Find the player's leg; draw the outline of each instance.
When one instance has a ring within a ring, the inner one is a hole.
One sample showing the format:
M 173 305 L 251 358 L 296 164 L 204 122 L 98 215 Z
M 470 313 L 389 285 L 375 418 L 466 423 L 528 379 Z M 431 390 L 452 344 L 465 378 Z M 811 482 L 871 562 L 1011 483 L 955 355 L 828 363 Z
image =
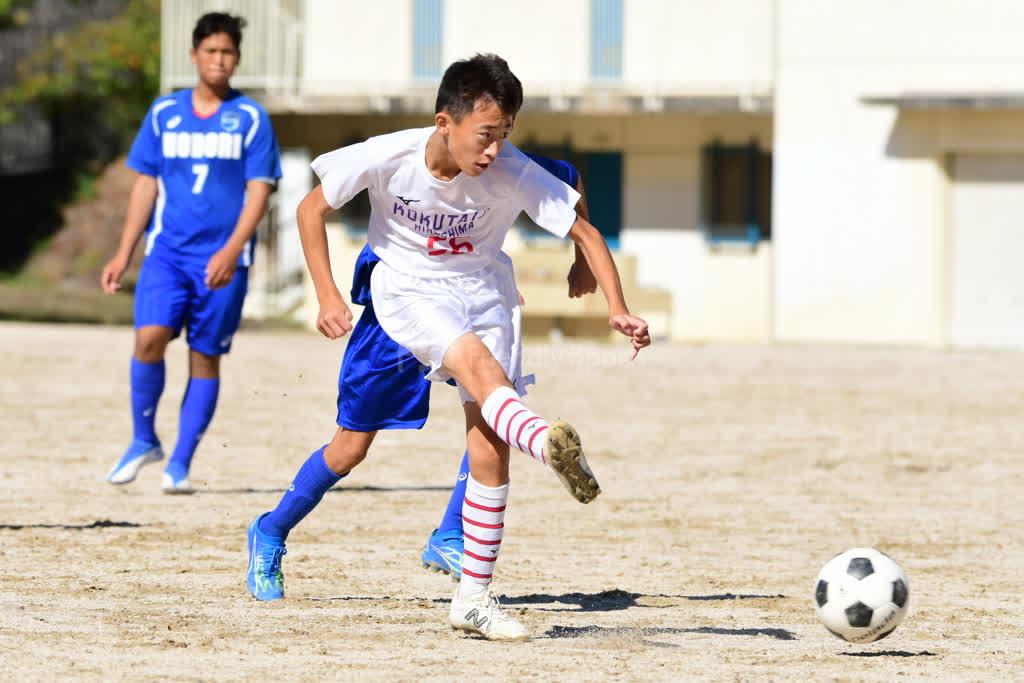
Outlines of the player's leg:
M 524 405 L 508 377 L 514 350 L 513 307 L 508 303 L 516 295 L 514 282 L 509 271 L 500 267 L 449 281 L 426 281 L 395 271 L 381 263 L 374 271 L 371 280 L 372 293 L 381 326 L 392 339 L 406 348 L 429 369 L 428 379 L 441 380 L 454 376 L 464 401 L 475 401 L 481 406 L 484 419 L 502 440 L 550 466 L 572 495 L 580 502 L 588 502 L 600 493 L 595 477 L 588 467 L 576 432 L 564 421 L 548 424 Z
M 482 418 L 498 437 L 508 444 L 550 466 L 568 490 L 579 502 L 588 503 L 600 493 L 600 488 L 584 457 L 579 436 L 571 426 L 562 420 L 548 423 L 526 406 L 490 350 L 477 334 L 465 334 L 450 345 L 444 355 L 444 367 L 456 378 L 461 390 L 482 406 Z
M 189 271 L 191 290 L 188 313 L 189 379 L 181 404 L 178 437 L 173 454 L 169 460 L 162 481 L 162 490 L 166 493 L 192 493 L 189 475 L 192 460 L 202 437 L 212 420 L 216 409 L 220 386 L 220 357 L 230 351 L 232 341 L 241 321 L 241 314 L 248 283 L 248 268 L 239 268 L 226 286 L 210 291 L 203 282 L 204 270 L 200 267 L 191 267 Z
M 157 408 L 165 386 L 165 367 L 164 358 L 168 343 L 180 333 L 188 296 L 188 281 L 174 265 L 154 254 L 145 259 L 136 288 L 134 307 L 135 331 L 135 344 L 130 366 L 131 405 L 133 423 L 133 441 L 107 474 L 107 481 L 113 484 L 126 484 L 134 480 L 143 465 L 163 459 L 163 451 L 155 429 Z
M 480 634 L 491 640 L 525 640 L 529 637 L 523 625 L 504 612 L 490 588 L 504 533 L 504 520 L 509 488 L 509 448 L 486 424 L 476 403 L 464 403 L 470 468 L 463 505 L 463 523 L 465 531 L 465 545 L 462 575 L 450 607 L 449 620 L 453 627 Z
M 326 492 L 365 458 L 376 432 L 357 432 L 340 427 L 329 444 L 317 449 L 303 464 L 274 510 L 260 515 L 250 524 L 248 532 L 249 567 L 247 573 L 247 586 L 253 596 L 261 600 L 276 600 L 284 597 L 284 577 L 281 568 L 281 560 L 286 551 L 285 543 L 290 531 L 318 505 Z
M 462 510 L 469 474 L 469 458 L 468 450 L 461 461 L 459 472 L 445 511 L 439 525 L 431 534 L 421 554 L 421 562 L 425 568 L 451 575 L 456 580 L 461 577 L 463 552 L 464 547 Z
M 220 384 L 220 356 L 206 354 L 191 348 L 189 354 L 189 378 L 180 408 L 178 439 L 163 475 L 162 491 L 172 494 L 189 494 L 194 491 L 188 478 L 192 459 L 203 435 L 212 420 L 218 400 Z

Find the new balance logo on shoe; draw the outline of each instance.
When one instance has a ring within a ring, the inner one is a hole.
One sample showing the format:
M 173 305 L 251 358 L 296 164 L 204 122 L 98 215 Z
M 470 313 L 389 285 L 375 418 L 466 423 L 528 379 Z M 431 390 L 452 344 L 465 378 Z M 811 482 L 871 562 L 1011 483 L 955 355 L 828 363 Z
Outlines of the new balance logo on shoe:
M 464 618 L 478 629 L 482 629 L 489 619 L 487 616 L 481 616 L 478 609 L 474 608 L 467 613 Z

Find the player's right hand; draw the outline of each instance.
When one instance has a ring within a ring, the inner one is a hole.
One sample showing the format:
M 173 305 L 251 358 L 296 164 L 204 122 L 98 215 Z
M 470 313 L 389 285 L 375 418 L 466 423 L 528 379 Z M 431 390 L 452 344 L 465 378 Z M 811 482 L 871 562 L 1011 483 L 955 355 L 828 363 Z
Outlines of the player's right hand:
M 352 313 L 341 297 L 333 297 L 321 303 L 316 325 L 317 329 L 326 337 L 330 339 L 339 339 L 352 330 Z
M 100 280 L 101 287 L 106 294 L 115 294 L 121 287 L 120 280 L 128 266 L 130 259 L 118 254 L 107 263 L 102 272 Z
M 624 335 L 631 338 L 632 345 L 634 350 L 633 359 L 635 359 L 640 350 L 650 345 L 651 341 L 648 325 L 646 321 L 641 318 L 627 313 L 623 314 L 612 315 L 609 320 L 609 323 L 612 328 Z

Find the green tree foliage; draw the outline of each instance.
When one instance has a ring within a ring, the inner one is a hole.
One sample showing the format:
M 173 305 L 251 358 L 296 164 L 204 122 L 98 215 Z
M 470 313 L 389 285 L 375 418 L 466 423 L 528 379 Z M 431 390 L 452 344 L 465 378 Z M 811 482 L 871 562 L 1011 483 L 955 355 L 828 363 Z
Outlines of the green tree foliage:
M 0 272 L 17 270 L 36 246 L 46 240 L 61 227 L 63 205 L 74 200 L 105 165 L 127 149 L 159 87 L 160 0 L 123 0 L 123 9 L 110 19 L 83 22 L 71 30 L 55 35 L 17 65 L 17 83 L 0 92 L 0 126 L 15 121 L 19 116 L 42 117 L 52 125 L 52 167 L 43 172 L 6 177 L 0 185 L 0 203 L 11 208 L 6 219 L 9 241 L 0 255 Z M 15 26 L 25 23 L 16 17 L 33 11 L 33 2 L 25 0 L 0 0 L 0 21 L 9 16 Z
M 27 9 L 33 4 L 33 0 L 0 0 L 0 29 L 4 29 L 22 26 L 28 22 L 30 15 Z
M 11 120 L 20 106 L 28 104 L 39 106 L 49 115 L 60 115 L 62 109 L 67 108 L 80 112 L 83 108 L 91 112 L 90 119 L 108 131 L 122 132 L 121 143 L 129 139 L 159 88 L 160 58 L 160 0 L 125 0 L 123 11 L 113 19 L 85 22 L 70 32 L 57 35 L 30 57 L 18 65 L 18 83 L 0 94 L 0 120 Z M 7 5 L 20 5 L 16 0 L 0 0 L 0 11 Z

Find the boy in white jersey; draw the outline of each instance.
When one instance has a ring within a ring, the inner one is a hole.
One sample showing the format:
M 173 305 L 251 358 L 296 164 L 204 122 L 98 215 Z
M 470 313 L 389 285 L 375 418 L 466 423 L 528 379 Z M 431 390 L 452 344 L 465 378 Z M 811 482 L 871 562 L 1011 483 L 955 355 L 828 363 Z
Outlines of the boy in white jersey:
M 322 182 L 298 206 L 298 220 L 303 246 L 320 305 L 317 326 L 327 338 L 339 338 L 351 330 L 352 316 L 331 275 L 325 231 L 326 216 L 366 188 L 372 205 L 368 242 L 381 260 L 371 276 L 372 297 L 380 325 L 389 336 L 429 368 L 428 380 L 456 379 L 465 411 L 470 470 L 463 510 L 465 541 L 462 578 L 448 614 L 452 626 L 499 640 L 526 640 L 526 628 L 502 611 L 489 587 L 503 532 L 510 444 L 548 464 L 580 502 L 589 502 L 601 491 L 588 467 L 576 432 L 566 422 L 547 423 L 524 405 L 513 387 L 518 379 L 513 327 L 518 298 L 510 264 L 501 258 L 501 245 L 516 216 L 524 209 L 538 225 L 561 238 L 568 234 L 583 252 L 609 304 L 609 325 L 631 338 L 636 351 L 650 343 L 646 322 L 628 313 L 615 265 L 599 232 L 574 212 L 579 195 L 506 142 L 522 100 L 522 86 L 503 60 L 493 55 L 481 55 L 449 66 L 438 93 L 434 127 L 381 136 L 319 157 L 312 166 Z M 305 463 L 293 485 L 311 492 L 283 502 L 304 517 L 329 487 L 363 460 L 375 434 L 339 429 L 330 443 Z M 250 527 L 250 589 L 257 598 L 272 599 L 281 582 L 280 563 L 285 544 L 259 528 L 259 517 Z

